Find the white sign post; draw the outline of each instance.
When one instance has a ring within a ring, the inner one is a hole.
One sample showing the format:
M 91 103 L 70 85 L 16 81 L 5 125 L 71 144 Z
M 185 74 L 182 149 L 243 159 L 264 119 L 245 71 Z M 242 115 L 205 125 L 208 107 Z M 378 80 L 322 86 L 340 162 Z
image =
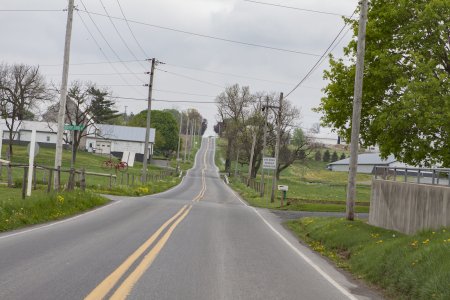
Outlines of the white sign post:
M 0 160 L 2 156 L 2 145 L 3 135 L 3 131 L 0 127 Z
M 33 176 L 34 159 L 35 155 L 36 141 L 36 131 L 34 128 L 32 131 L 30 144 L 29 159 L 28 177 L 27 188 L 27 196 L 31 196 L 31 192 Z
M 263 160 L 263 169 L 271 170 L 275 170 L 276 168 L 276 158 L 270 157 L 264 157 Z

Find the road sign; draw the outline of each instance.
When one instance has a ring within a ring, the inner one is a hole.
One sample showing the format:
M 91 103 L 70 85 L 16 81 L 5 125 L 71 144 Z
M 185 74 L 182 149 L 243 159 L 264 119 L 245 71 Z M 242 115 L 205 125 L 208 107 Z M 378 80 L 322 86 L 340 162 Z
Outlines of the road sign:
M 64 125 L 64 130 L 75 131 L 80 131 L 84 129 L 85 127 L 85 125 L 66 125 L 68 124 Z
M 276 168 L 276 159 L 271 157 L 264 157 L 263 160 L 263 169 L 268 169 L 275 170 Z

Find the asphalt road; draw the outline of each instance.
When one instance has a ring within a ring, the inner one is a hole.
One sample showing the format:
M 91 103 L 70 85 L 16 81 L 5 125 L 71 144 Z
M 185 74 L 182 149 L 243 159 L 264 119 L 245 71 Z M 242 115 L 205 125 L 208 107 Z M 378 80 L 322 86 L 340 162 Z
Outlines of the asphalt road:
M 280 218 L 266 210 L 258 210 L 246 205 L 221 181 L 214 163 L 214 139 L 204 139 L 193 169 L 189 171 L 179 186 L 162 194 L 137 198 L 116 197 L 112 204 L 67 220 L 0 235 L 0 299 L 125 299 L 299 299 L 368 299 L 380 298 L 377 294 L 349 279 L 326 261 L 303 246 L 281 226 Z

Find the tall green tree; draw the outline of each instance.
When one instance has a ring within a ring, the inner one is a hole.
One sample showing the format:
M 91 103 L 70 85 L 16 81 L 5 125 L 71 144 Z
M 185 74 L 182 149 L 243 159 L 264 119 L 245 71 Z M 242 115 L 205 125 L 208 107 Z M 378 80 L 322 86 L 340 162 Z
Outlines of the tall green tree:
M 160 153 L 167 157 L 177 150 L 179 132 L 178 134 L 179 129 L 177 121 L 171 112 L 166 111 L 152 110 L 151 113 L 151 127 L 156 129 L 155 146 L 155 152 Z M 147 110 L 143 110 L 138 114 L 131 119 L 128 124 L 130 126 L 142 127 L 146 127 Z
M 446 0 L 373 0 L 369 11 L 366 41 L 366 61 L 364 73 L 363 105 L 361 123 L 361 144 L 366 147 L 378 144 L 383 157 L 393 154 L 400 160 L 413 165 L 425 165 L 442 164 L 450 167 L 450 152 L 448 148 L 450 141 L 450 84 L 449 80 L 450 70 L 450 2 Z M 322 120 L 324 125 L 336 128 L 346 140 L 350 142 L 352 107 L 355 68 L 355 61 L 357 44 L 354 38 L 344 50 L 346 57 L 350 59 L 350 63 L 330 56 L 330 69 L 325 71 L 324 78 L 330 82 L 324 90 L 326 95 L 317 110 L 325 115 Z M 352 24 L 355 38 L 357 35 L 357 21 L 347 21 Z

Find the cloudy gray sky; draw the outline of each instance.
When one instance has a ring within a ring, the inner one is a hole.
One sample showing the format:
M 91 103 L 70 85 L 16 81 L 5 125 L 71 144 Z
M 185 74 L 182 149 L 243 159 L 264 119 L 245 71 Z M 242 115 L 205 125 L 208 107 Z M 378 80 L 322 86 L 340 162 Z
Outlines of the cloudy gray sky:
M 154 98 L 175 101 L 211 101 L 229 84 L 249 85 L 252 91 L 289 92 L 317 61 L 317 56 L 273 50 L 225 42 L 130 22 L 130 26 L 141 47 L 137 44 L 125 22 L 114 18 L 114 24 L 125 42 L 123 42 L 107 17 L 79 11 L 74 17 L 69 80 L 87 80 L 109 87 L 115 97 L 146 98 L 148 88 L 141 86 L 149 81 L 144 72 L 150 70 L 150 64 L 143 60 L 154 57 L 167 64 L 160 66 L 155 75 Z M 238 0 L 84 0 L 75 0 L 76 6 L 84 11 L 83 2 L 88 11 L 105 15 L 104 6 L 110 16 L 122 18 L 120 4 L 127 19 L 144 23 L 233 40 L 319 55 L 323 53 L 344 24 L 341 17 L 257 4 Z M 2 62 L 40 65 L 41 69 L 47 80 L 59 85 L 61 78 L 66 18 L 67 13 L 62 11 L 67 5 L 67 1 L 57 0 L 0 0 L 0 30 L 1 42 L 0 53 Z M 288 97 L 302 112 L 301 126 L 308 128 L 321 117 L 310 109 L 319 105 L 325 83 L 322 78 L 326 61 L 302 86 Z M 266 2 L 307 9 L 351 15 L 357 5 L 358 0 L 260 0 Z M 197 109 L 208 119 L 210 134 L 216 121 L 217 110 L 214 104 L 198 104 L 154 102 L 154 109 L 173 108 L 184 109 L 192 107 Z M 117 109 L 136 113 L 146 108 L 146 101 L 117 99 Z M 342 55 L 342 48 L 352 36 L 350 32 L 333 52 L 337 57 Z M 4 12 L 15 9 L 60 10 L 53 12 Z M 227 74 L 211 73 L 204 70 Z M 136 58 L 143 61 L 132 62 Z

